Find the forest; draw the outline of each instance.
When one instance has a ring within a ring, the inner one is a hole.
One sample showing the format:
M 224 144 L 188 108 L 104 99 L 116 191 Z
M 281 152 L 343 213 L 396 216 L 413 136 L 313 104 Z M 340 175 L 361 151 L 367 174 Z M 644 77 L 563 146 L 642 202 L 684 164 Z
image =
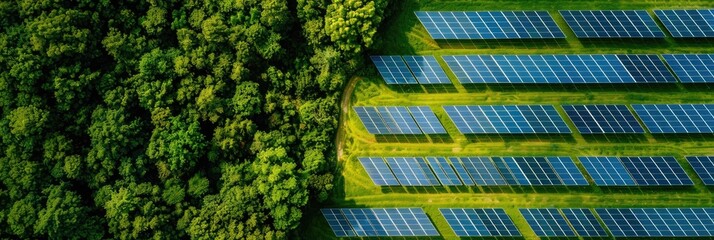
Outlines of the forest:
M 368 66 L 366 53 L 375 42 L 375 33 L 388 11 L 387 0 L 129 0 L 122 1 L 61 0 L 0 0 L 0 150 L 0 239 L 284 239 L 293 237 L 306 208 L 317 205 L 330 194 L 337 164 L 334 143 L 340 112 L 339 104 L 343 87 L 352 75 Z

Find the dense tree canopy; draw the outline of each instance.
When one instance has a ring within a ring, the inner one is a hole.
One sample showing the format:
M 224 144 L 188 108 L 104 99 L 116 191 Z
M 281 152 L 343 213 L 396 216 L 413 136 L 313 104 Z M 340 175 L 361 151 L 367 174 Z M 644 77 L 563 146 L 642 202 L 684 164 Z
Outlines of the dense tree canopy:
M 165 239 L 188 238 L 211 239 L 276 239 L 288 237 L 297 226 L 308 202 L 325 200 L 332 187 L 335 153 L 333 141 L 337 126 L 341 89 L 349 75 L 364 64 L 364 50 L 370 46 L 387 4 L 387 0 L 140 0 L 112 1 L 0 0 L 0 150 L 0 236 L 8 238 L 85 239 Z

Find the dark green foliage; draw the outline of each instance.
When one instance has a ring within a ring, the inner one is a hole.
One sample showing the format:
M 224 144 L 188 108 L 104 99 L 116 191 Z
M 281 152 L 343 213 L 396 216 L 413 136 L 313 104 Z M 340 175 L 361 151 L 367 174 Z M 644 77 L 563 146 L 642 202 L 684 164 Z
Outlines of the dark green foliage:
M 285 238 L 297 227 L 308 202 L 325 200 L 332 187 L 335 158 L 333 141 L 338 121 L 341 89 L 348 78 L 360 65 L 384 12 L 386 0 L 281 0 L 207 1 L 185 0 L 159 1 L 110 1 L 0 0 L 0 190 L 0 234 L 1 238 L 58 239 L 168 239 L 187 238 L 210 239 L 266 239 Z

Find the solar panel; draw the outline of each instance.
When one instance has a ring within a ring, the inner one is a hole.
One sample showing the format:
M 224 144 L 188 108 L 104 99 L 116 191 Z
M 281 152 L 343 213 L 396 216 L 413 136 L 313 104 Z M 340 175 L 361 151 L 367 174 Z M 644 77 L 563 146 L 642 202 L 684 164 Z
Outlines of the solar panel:
M 440 184 L 422 157 L 387 157 L 386 160 L 401 185 L 406 186 L 435 186 Z
M 710 9 L 701 9 L 697 10 L 654 10 L 655 14 L 660 20 L 673 37 L 678 38 L 709 37 L 714 37 L 714 10 Z
M 408 108 L 419 127 L 424 134 L 447 134 L 447 133 L 443 126 L 430 107 L 426 106 L 412 106 Z
M 663 56 L 668 65 L 669 65 L 682 83 L 709 83 L 714 82 L 714 54 L 667 54 Z
M 382 118 L 386 124 L 387 128 L 389 128 L 391 134 L 422 134 L 422 133 L 417 124 L 410 114 L 406 107 L 400 106 L 380 106 L 376 107 Z
M 356 106 L 352 107 L 365 127 L 370 134 L 389 134 L 390 132 L 389 128 L 387 128 L 386 123 L 382 119 L 375 107 L 368 107 Z
M 375 65 L 378 71 L 383 78 L 387 84 L 418 84 L 417 80 L 413 76 L 408 67 L 404 61 L 401 56 L 371 56 L 371 60 Z
M 568 221 L 578 235 L 584 237 L 607 237 L 608 235 L 606 231 L 598 221 L 593 213 L 589 209 L 583 208 L 565 208 L 561 210 Z
M 504 157 L 504 160 L 508 162 L 513 161 L 518 165 L 520 169 L 524 174 L 531 186 L 532 185 L 563 185 L 563 183 L 545 157 Z M 512 168 L 512 172 L 514 171 Z
M 518 165 L 512 158 L 496 157 L 492 157 L 493 162 L 507 183 L 511 185 L 531 185 L 531 184 L 522 169 Z
M 417 11 L 415 14 L 432 38 L 437 40 L 450 39 L 526 39 L 530 38 L 541 39 L 565 38 L 565 36 L 547 11 L 491 11 L 467 12 L 451 11 L 447 12 L 423 11 Z
M 702 180 L 705 185 L 714 185 L 714 156 L 690 156 L 686 158 L 694 170 L 697 174 Z
M 382 186 L 398 186 L 399 183 L 387 165 L 381 157 L 360 157 L 359 160 L 361 164 L 364 168 L 375 185 Z
M 440 211 L 455 234 L 460 237 L 484 236 L 507 237 L 516 237 L 521 235 L 513 222 L 503 209 L 478 209 L 456 208 L 441 208 Z
M 466 134 L 524 134 L 547 133 L 570 133 L 570 130 L 552 105 L 510 105 L 504 106 L 495 105 L 493 106 L 445 106 L 443 107 L 449 117 L 454 123 L 461 133 Z
M 325 208 L 320 210 L 327 221 L 329 226 L 337 237 L 347 237 L 356 236 L 356 235 L 348 221 L 346 217 L 342 213 L 341 209 L 331 208 Z
M 462 185 L 462 183 L 454 170 L 449 162 L 443 157 L 426 157 L 427 162 L 429 164 L 441 183 L 441 185 L 450 186 Z
M 614 237 L 710 237 L 714 236 L 714 208 L 614 208 L 610 209 L 606 208 L 601 208 L 596 211 Z
M 599 10 L 595 11 L 585 10 L 561 10 L 560 13 L 566 22 L 578 38 L 664 38 L 664 34 L 650 15 L 644 10 Z
M 570 157 L 549 157 L 547 158 L 551 165 L 562 181 L 564 185 L 569 186 L 578 186 L 589 185 L 587 181 L 583 175 L 574 163 Z
M 464 166 L 462 171 L 457 170 L 462 179 L 467 178 L 472 181 L 470 184 L 464 181 L 466 185 L 480 185 L 484 186 L 495 185 L 506 185 L 506 182 L 498 171 L 488 157 L 450 157 L 451 162 L 456 166 L 459 165 Z
M 529 225 L 533 229 L 537 236 L 544 237 L 572 237 L 576 236 L 574 232 L 565 219 L 555 208 L 545 208 L 543 209 L 519 209 Z
M 714 104 L 642 104 L 638 105 L 632 105 L 635 111 L 650 132 L 659 134 L 664 133 L 714 133 Z
M 476 55 L 442 56 L 461 84 L 547 84 L 551 83 L 570 84 L 594 84 L 605 83 L 609 84 L 630 83 L 675 83 L 676 79 L 669 71 L 657 55 L 590 55 L 583 54 L 579 55 Z
M 692 185 L 694 184 L 674 157 L 620 157 L 620 160 L 638 185 L 650 186 L 667 185 Z
M 585 134 L 623 133 L 644 133 L 644 130 L 635 117 L 629 110 L 626 105 L 564 105 L 563 108 L 568 116 L 573 122 L 580 133 Z
M 616 157 L 579 157 L 580 161 L 586 170 L 598 186 L 635 186 L 636 184 L 634 180 L 620 160 Z
M 357 236 L 364 237 L 395 236 L 439 236 L 438 232 L 425 213 L 421 208 L 343 208 L 341 210 L 353 228 Z
M 439 64 L 434 56 L 403 56 L 404 59 L 419 83 L 422 84 L 451 84 L 451 82 L 446 74 L 442 68 Z

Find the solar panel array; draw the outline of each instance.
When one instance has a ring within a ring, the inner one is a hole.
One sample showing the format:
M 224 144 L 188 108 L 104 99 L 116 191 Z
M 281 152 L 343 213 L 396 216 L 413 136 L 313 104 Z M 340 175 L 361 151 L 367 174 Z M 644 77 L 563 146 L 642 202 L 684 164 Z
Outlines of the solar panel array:
M 417 80 L 421 84 L 451 84 L 451 82 L 446 74 L 442 68 L 439 64 L 434 56 L 403 56 L 403 57 L 411 71 Z
M 454 170 L 451 165 L 446 158 L 442 157 L 426 157 L 428 163 L 431 168 L 441 183 L 441 185 L 450 186 L 463 185 L 457 174 Z
M 401 56 L 371 56 L 371 60 L 375 65 L 378 71 L 383 78 L 387 84 L 418 84 L 417 80 L 414 77 L 410 71 L 407 65 Z
M 455 234 L 460 237 L 492 236 L 495 237 L 514 237 L 521 236 L 521 234 L 513 222 L 503 209 L 479 209 L 457 208 L 441 208 L 440 211 Z
M 541 209 L 519 209 L 521 214 L 522 214 L 531 228 L 533 229 L 537 236 L 544 237 L 575 237 L 576 235 L 572 228 L 568 224 L 564 217 L 560 214 L 558 210 L 554 208 L 545 208 Z
M 644 10 L 561 10 L 560 13 L 566 22 L 578 38 L 664 38 L 664 34 L 650 15 Z
M 714 208 L 614 208 L 610 209 L 606 208 L 601 208 L 596 211 L 614 237 L 710 237 L 714 236 Z
M 589 185 L 589 183 L 570 157 L 547 157 L 547 159 L 551 165 L 562 181 L 563 185 L 570 186 L 580 186 Z
M 709 83 L 714 82 L 714 54 L 667 54 L 662 56 L 682 83 Z
M 334 209 L 322 209 L 323 216 L 327 219 L 328 223 L 333 231 L 338 237 L 351 236 L 368 237 L 407 236 L 439 236 L 438 232 L 424 211 L 420 208 L 342 208 Z
M 506 182 L 488 157 L 450 157 L 451 162 L 453 163 L 459 174 L 464 181 L 465 185 L 478 185 L 485 186 L 506 185 Z
M 404 186 L 435 186 L 440 184 L 436 177 L 431 170 L 428 164 L 420 157 L 387 157 L 386 160 L 400 184 Z
M 662 22 L 665 27 L 673 37 L 678 38 L 712 37 L 714 37 L 714 9 L 700 9 L 698 10 L 654 10 L 655 14 Z
M 593 213 L 589 209 L 583 208 L 564 208 L 566 209 L 561 209 L 561 211 L 575 231 L 579 236 L 588 237 L 607 237 L 608 235 L 606 231 L 598 221 Z
M 502 84 L 535 84 L 558 83 L 564 84 L 631 83 L 673 83 L 677 81 L 657 55 L 645 55 L 581 54 L 577 55 L 474 55 L 442 56 L 461 84 L 497 83 Z
M 354 106 L 353 108 L 367 130 L 371 134 L 393 134 L 398 135 L 405 134 L 409 135 L 420 134 L 445 134 L 446 132 L 436 116 L 428 106 L 413 106 L 408 108 L 401 106 L 392 106 L 388 107 L 384 106 L 375 107 L 371 106 Z
M 563 108 L 580 133 L 587 134 L 622 133 L 644 133 L 644 130 L 635 117 L 629 110 L 626 105 L 564 105 Z
M 492 159 L 508 183 L 512 185 L 563 185 L 563 184 L 545 157 L 493 157 Z
M 437 40 L 452 39 L 540 39 L 565 38 L 565 36 L 547 11 L 488 11 L 472 12 L 448 11 L 435 12 L 429 11 L 417 11 L 415 14 L 432 38 Z
M 690 156 L 686 158 L 687 160 L 697 174 L 702 180 L 705 185 L 714 185 L 714 156 Z
M 364 168 L 376 186 L 398 186 L 399 182 L 398 181 L 390 169 L 381 157 L 360 157 L 359 160 L 361 164 Z
M 636 185 L 645 186 L 682 186 L 693 185 L 693 183 L 684 170 L 674 157 L 667 156 L 665 157 L 579 157 L 580 161 L 598 186 L 632 186 Z
M 555 134 L 572 133 L 553 106 L 549 105 L 493 105 L 491 106 L 445 106 L 443 107 L 449 117 L 455 124 L 458 130 L 464 134 L 524 134 L 547 133 Z
M 637 114 L 651 133 L 714 133 L 714 104 L 641 104 L 632 106 Z

